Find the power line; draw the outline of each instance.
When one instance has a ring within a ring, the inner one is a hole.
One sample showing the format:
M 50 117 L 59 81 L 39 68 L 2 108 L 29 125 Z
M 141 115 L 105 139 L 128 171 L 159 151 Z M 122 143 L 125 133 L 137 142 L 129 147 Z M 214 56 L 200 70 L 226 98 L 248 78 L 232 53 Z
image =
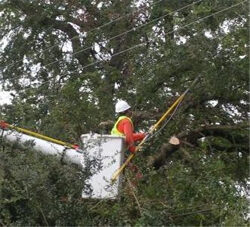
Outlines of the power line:
M 185 25 L 178 28 L 172 30 L 164 34 L 167 35 L 173 33 L 179 30 L 187 27 L 191 25 L 204 20 L 208 18 L 218 14 L 222 12 L 226 11 L 239 5 L 247 1 L 248 0 L 245 0 L 232 6 L 226 8 L 222 10 L 216 12 L 207 16 L 200 18 L 199 19 L 189 23 Z M 131 47 L 122 51 L 116 53 L 110 56 L 111 57 L 113 57 L 124 53 L 134 49 L 138 47 L 142 46 L 147 43 L 145 42 L 138 44 Z M 100 62 L 102 62 L 102 60 L 98 60 L 94 62 L 84 66 L 83 67 L 82 69 L 84 69 L 91 66 L 96 64 Z
M 124 18 L 132 14 L 133 14 L 138 11 L 138 12 L 141 10 L 137 10 L 137 11 L 129 13 L 128 13 L 113 20 L 111 20 L 108 22 L 98 27 L 92 29 L 87 32 L 90 33 L 96 30 L 99 30 L 107 26 Z M 58 43 L 47 48 L 40 54 L 42 54 L 47 51 L 54 48 L 54 47 L 58 46 L 59 42 Z M 19 62 L 23 61 L 23 58 L 22 60 L 16 61 L 16 62 L 3 67 L 1 68 L 8 67 L 14 65 Z M 69 39 L 68 41 L 71 41 L 79 37 L 80 35 L 81 34 L 77 35 Z M 160 2 L 164 0 L 160 0 L 155 2 L 149 7 L 151 7 L 159 3 Z M 90 48 L 92 47 L 90 47 L 86 49 L 84 50 L 86 50 Z M 54 26 L 50 26 L 49 28 L 53 27 Z M 48 28 L 45 32 L 48 30 L 49 30 Z
M 128 30 L 124 32 L 114 36 L 109 39 L 105 40 L 107 42 L 119 37 L 125 35 L 129 33 L 145 26 L 154 22 L 159 21 L 159 20 L 164 18 L 170 14 L 173 14 L 180 11 L 185 9 L 198 3 L 204 0 L 199 0 L 197 1 L 180 8 L 173 11 L 165 14 L 161 16 L 149 21 L 146 23 Z M 92 46 L 89 46 L 74 53 L 70 56 L 73 56 L 80 53 L 92 48 Z M 63 58 L 60 59 L 52 62 L 51 62 L 43 66 L 44 68 L 50 65 L 54 64 L 63 60 Z M 130 48 L 128 49 L 121 51 L 113 55 L 110 56 L 112 57 L 121 54 L 130 50 Z M 95 62 L 83 67 L 82 69 L 83 69 L 97 63 L 102 61 L 103 60 L 99 60 Z M 133 47 L 131 49 L 133 49 L 137 47 L 137 46 Z M 40 70 L 42 71 L 46 70 L 44 69 Z M 155 4 L 159 2 L 158 0 Z M 97 27 L 96 29 L 98 29 Z
M 215 15 L 219 14 L 235 7 L 241 4 L 242 4 L 248 0 L 245 0 L 241 2 L 233 5 L 229 7 L 223 9 L 214 13 L 208 15 L 200 18 L 185 25 L 181 26 L 166 33 L 164 34 L 166 35 L 170 34 L 187 27 L 196 23 L 198 23 L 202 21 Z M 111 57 L 117 56 L 124 53 L 139 47 L 144 45 L 147 43 L 145 42 L 138 44 L 133 46 L 129 48 L 116 53 L 110 56 Z M 85 69 L 86 68 L 94 65 L 98 63 L 102 62 L 102 60 L 98 60 L 82 67 L 81 70 Z M 46 81 L 46 82 L 39 84 L 42 85 L 47 83 L 50 81 Z M 64 76 L 68 74 L 68 73 L 61 75 Z M 70 73 L 77 71 L 75 70 Z
M 109 25 L 122 19 L 132 14 L 134 14 L 134 12 L 130 12 L 132 13 L 128 13 L 113 20 L 111 20 L 108 22 L 98 27 L 94 28 L 89 31 L 88 32 L 88 33 L 92 32 L 96 30 L 99 30 Z M 56 44 L 44 50 L 45 51 L 46 51 L 55 47 L 56 46 L 58 45 Z M 156 2 L 154 2 L 151 6 L 151 7 L 157 4 L 162 1 L 164 0 L 160 0 Z M 70 39 L 69 40 L 69 41 L 74 40 L 74 39 L 79 37 L 79 35 L 77 35 L 75 36 Z M 136 10 L 139 11 L 141 10 Z
M 107 42 L 108 42 L 112 40 L 127 34 L 131 32 L 135 31 L 140 28 L 145 27 L 147 25 L 160 20 L 171 14 L 178 12 L 189 7 L 198 3 L 202 1 L 203 0 L 199 0 L 194 3 L 189 4 L 183 7 L 169 13 L 167 13 L 146 23 L 128 30 L 124 32 L 114 36 L 104 41 Z M 72 56 L 73 56 L 80 53 L 92 48 L 94 47 L 92 46 L 90 46 L 83 49 L 80 49 L 80 50 L 73 53 Z M 44 65 L 44 67 L 51 65 L 60 61 L 64 59 L 62 58 L 58 60 L 56 60 L 48 64 Z M 100 41 L 99 43 L 101 43 Z
M 161 127 L 160 129 L 159 129 L 151 135 L 149 137 L 147 140 L 147 141 L 153 138 L 154 137 L 156 137 L 167 125 L 173 117 L 181 105 L 183 101 L 183 99 L 177 104 L 177 105 L 170 116 L 169 117 L 166 121 Z M 202 75 L 198 75 L 192 82 L 190 86 L 185 90 L 183 94 L 183 98 L 185 97 L 185 96 L 195 84 L 201 76 Z

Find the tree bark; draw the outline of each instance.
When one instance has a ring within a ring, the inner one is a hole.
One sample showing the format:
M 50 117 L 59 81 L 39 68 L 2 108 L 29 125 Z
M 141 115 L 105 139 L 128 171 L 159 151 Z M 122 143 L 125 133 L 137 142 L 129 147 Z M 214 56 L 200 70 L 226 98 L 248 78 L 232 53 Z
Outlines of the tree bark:
M 225 138 L 229 140 L 233 140 L 228 136 L 232 129 L 233 130 L 239 130 L 246 129 L 250 126 L 246 123 L 247 124 L 231 125 L 206 125 L 195 129 L 191 131 L 186 131 L 178 133 L 176 136 L 180 141 L 179 143 L 175 144 L 171 143 L 171 138 L 168 143 L 163 143 L 161 147 L 160 152 L 156 155 L 150 158 L 149 163 L 150 166 L 151 164 L 154 168 L 158 169 L 165 164 L 169 157 L 175 152 L 182 146 L 189 144 L 189 146 L 197 146 L 198 144 L 197 140 L 203 137 L 210 136 L 219 136 Z M 237 138 L 233 138 L 236 140 L 237 140 Z M 245 138 L 241 138 L 239 139 L 243 139 Z

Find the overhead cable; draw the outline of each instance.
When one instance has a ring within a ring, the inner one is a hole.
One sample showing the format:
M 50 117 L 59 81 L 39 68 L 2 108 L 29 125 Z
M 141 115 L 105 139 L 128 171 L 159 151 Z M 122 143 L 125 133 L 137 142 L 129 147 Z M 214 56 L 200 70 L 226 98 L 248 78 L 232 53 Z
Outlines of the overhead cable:
M 124 18 L 130 15 L 135 13 L 136 12 L 141 10 L 137 10 L 134 12 L 135 11 L 126 14 L 117 18 L 113 20 L 112 19 L 108 22 L 104 24 L 94 28 L 86 32 L 90 33 L 94 31 L 99 30 L 107 26 Z M 42 51 L 42 53 L 41 54 L 49 50 L 54 48 L 54 47 L 58 46 L 59 43 L 56 44 L 51 46 Z M 23 59 L 21 60 L 19 60 L 14 63 L 10 64 L 6 66 L 0 68 L 8 67 L 14 65 L 19 62 L 23 61 Z M 80 34 L 76 35 L 69 39 L 68 41 L 71 41 L 75 39 L 80 37 Z M 157 4 L 162 1 L 164 0 L 160 0 L 155 2 L 151 5 L 149 6 L 151 7 Z M 50 29 L 53 25 L 49 27 L 46 31 Z M 86 50 L 90 48 L 90 47 L 86 49 Z M 30 44 L 33 42 L 28 43 Z
M 191 25 L 196 24 L 194 23 L 199 23 L 204 20 L 211 17 L 226 11 L 231 9 L 242 4 L 248 0 L 245 0 L 241 2 L 233 5 L 229 7 L 223 9 L 214 13 L 208 15 L 200 18 L 187 24 L 174 29 L 170 31 L 165 33 L 165 35 L 167 35 L 176 32 L 181 29 L 189 27 Z M 142 46 L 146 44 L 146 42 L 141 42 L 143 43 L 138 44 L 126 49 L 116 53 L 110 56 L 111 57 L 117 56 L 132 50 Z M 85 69 L 96 64 L 103 62 L 103 60 L 98 60 L 96 61 L 95 61 L 82 67 L 81 66 L 81 70 Z M 46 82 L 39 84 L 41 85 L 45 84 L 51 81 L 46 81 Z M 77 71 L 78 69 L 71 71 L 71 73 Z M 68 72 L 62 75 L 60 76 L 64 76 L 68 74 Z M 47 65 L 43 66 L 44 67 Z
M 169 13 L 167 13 L 161 16 L 149 21 L 148 22 L 128 30 L 112 37 L 106 40 L 97 43 L 108 42 L 115 39 L 125 35 L 129 33 L 137 30 L 143 27 L 144 27 L 149 24 L 153 23 L 162 19 L 171 14 L 173 14 L 187 8 L 196 4 L 202 1 L 203 0 L 199 0 L 195 2 L 187 5 L 183 7 L 173 11 Z M 80 53 L 93 48 L 93 46 L 91 46 L 81 49 L 80 47 L 80 50 L 73 53 L 71 56 L 73 56 Z M 63 58 L 54 61 L 43 66 L 45 67 L 54 64 L 63 60 Z
M 180 11 L 185 9 L 198 3 L 204 0 L 199 0 L 195 2 L 194 2 L 183 7 L 177 9 L 173 11 L 167 13 L 161 16 L 149 21 L 146 23 L 128 30 L 124 32 L 114 36 L 104 41 L 106 41 L 106 42 L 127 34 L 138 29 L 143 27 L 147 25 L 160 20 L 171 14 L 173 14 Z M 117 53 L 110 56 L 111 57 L 119 55 L 133 49 L 142 45 L 144 45 L 144 43 L 142 43 L 134 46 L 125 50 L 118 52 Z M 73 53 L 71 56 L 73 56 L 80 53 L 92 48 L 94 47 L 92 46 L 90 46 Z M 59 59 L 49 63 L 42 66 L 44 68 L 50 65 L 54 64 L 63 60 L 63 58 L 62 58 L 60 59 Z M 82 70 L 88 67 L 98 63 L 102 61 L 103 60 L 98 60 L 94 62 L 84 66 L 81 68 Z M 41 71 L 45 71 L 45 69 L 41 69 Z M 172 31 L 168 33 L 172 33 Z M 158 0 L 157 4 L 159 2 Z M 174 29 L 173 32 L 175 31 Z M 166 34 L 168 34 L 167 32 Z M 13 80 L 13 77 L 12 78 Z
M 183 99 L 181 99 L 178 103 L 169 117 L 170 118 L 167 118 L 164 124 L 156 131 L 152 133 L 153 134 L 149 136 L 148 140 L 150 140 L 152 138 L 157 136 L 168 124 L 175 114 L 179 108 L 183 101 Z M 195 84 L 199 79 L 201 76 L 202 75 L 198 75 L 193 81 L 189 87 L 184 91 L 183 96 L 184 97 L 190 90 Z
M 247 1 L 248 0 L 245 0 L 232 6 L 226 8 L 222 10 L 216 12 L 204 17 L 198 19 L 183 26 L 181 26 L 166 33 L 164 34 L 167 35 L 173 33 L 184 28 L 189 27 L 189 26 L 202 21 L 213 16 L 228 10 L 237 6 Z M 124 53 L 146 44 L 146 42 L 144 42 L 133 46 L 129 48 L 116 53 L 110 56 L 111 57 L 113 57 Z M 102 62 L 102 60 L 98 60 L 94 62 L 84 66 L 80 69 L 82 70 L 86 68 L 96 64 Z M 74 72 L 73 70 L 72 72 Z

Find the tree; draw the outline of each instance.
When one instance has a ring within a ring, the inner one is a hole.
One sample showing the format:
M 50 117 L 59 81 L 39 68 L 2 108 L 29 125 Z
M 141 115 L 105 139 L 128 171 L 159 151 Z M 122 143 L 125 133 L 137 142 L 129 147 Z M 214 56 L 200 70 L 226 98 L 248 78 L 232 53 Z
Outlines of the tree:
M 30 224 L 53 225 L 126 225 L 212 225 L 217 224 L 244 225 L 245 200 L 240 194 L 246 189 L 248 173 L 248 110 L 247 105 L 249 96 L 248 87 L 249 60 L 247 51 L 248 45 L 247 9 L 245 1 L 236 0 L 224 1 L 179 1 L 175 0 L 134 2 L 129 0 L 117 1 L 36 1 L 10 0 L 1 2 L 1 34 L 3 45 L 1 52 L 1 63 L 2 83 L 6 90 L 13 91 L 13 104 L 1 106 L 1 115 L 6 121 L 41 132 L 47 135 L 76 143 L 80 135 L 89 131 L 100 132 L 99 123 L 106 120 L 114 120 L 114 102 L 119 98 L 126 99 L 135 109 L 135 124 L 138 129 L 146 130 L 155 123 L 180 94 L 185 91 L 199 74 L 201 80 L 191 89 L 166 126 L 149 143 L 134 161 L 145 173 L 144 182 L 139 183 L 136 194 L 124 192 L 121 203 L 103 202 L 98 205 L 90 201 L 84 205 L 78 204 L 74 213 L 79 214 L 85 208 L 89 216 L 73 218 L 67 223 L 62 215 L 58 220 L 37 221 L 35 217 Z M 15 220 L 10 216 L 2 224 L 20 223 L 25 224 L 25 216 Z M 173 134 L 181 140 L 179 146 L 172 146 L 167 142 Z M 15 180 L 11 181 L 5 176 L 10 186 L 16 189 Z M 56 208 L 50 203 L 49 210 L 53 213 Z M 68 206 L 66 211 L 73 215 Z M 42 179 L 47 183 L 47 175 Z M 11 209 L 3 208 L 11 213 Z M 40 212 L 37 216 L 42 217 Z

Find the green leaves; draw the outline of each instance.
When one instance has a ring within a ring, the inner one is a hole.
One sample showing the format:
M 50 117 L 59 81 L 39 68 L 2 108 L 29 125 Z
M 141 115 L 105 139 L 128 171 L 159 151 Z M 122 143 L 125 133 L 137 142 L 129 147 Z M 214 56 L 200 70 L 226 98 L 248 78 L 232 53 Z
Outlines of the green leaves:
M 73 205 L 78 203 L 78 201 L 81 197 L 81 192 L 84 187 L 84 183 L 86 176 L 84 173 L 67 165 L 63 165 L 52 157 L 46 157 L 39 154 L 27 151 L 22 151 L 6 147 L 5 151 L 1 151 L 1 159 L 0 166 L 3 173 L 3 178 L 0 184 L 0 203 L 1 215 L 0 215 L 2 223 L 7 225 L 11 224 L 32 225 L 40 223 L 40 225 L 54 225 L 57 223 L 61 223 L 61 225 L 69 225 L 75 215 L 67 215 L 68 219 L 60 220 L 66 209 L 70 209 Z
M 134 119 L 136 128 L 145 131 L 156 122 L 180 94 L 186 90 L 197 76 L 201 75 L 199 83 L 191 89 L 165 128 L 154 138 L 134 161 L 142 169 L 144 176 L 132 193 L 125 180 L 120 201 L 82 201 L 80 197 L 82 187 L 87 187 L 84 182 L 88 174 L 82 173 L 53 159 L 28 152 L 23 152 L 5 145 L 5 150 L 1 151 L 0 166 L 0 215 L 1 225 L 73 225 L 77 226 L 118 225 L 153 226 L 168 225 L 193 226 L 204 225 L 231 225 L 240 226 L 245 225 L 246 199 L 238 193 L 245 190 L 248 174 L 248 129 L 240 127 L 248 123 L 248 73 L 249 69 L 247 11 L 246 2 L 225 11 L 241 0 L 210 1 L 172 0 L 147 2 L 138 8 L 133 8 L 131 0 L 106 2 L 92 1 L 27 1 L 1 1 L 1 37 L 5 47 L 0 51 L 1 81 L 5 88 L 15 92 L 12 105 L 1 106 L 1 117 L 8 122 L 68 142 L 77 143 L 81 134 L 90 132 L 102 132 L 98 126 L 100 122 L 115 119 L 114 110 L 114 102 L 119 98 L 127 100 L 137 112 L 138 118 Z M 147 164 L 147 157 L 160 154 L 172 135 L 180 136 L 181 146 L 172 156 L 164 154 L 166 165 L 157 171 Z M 153 20 L 156 20 L 139 29 L 135 28 Z M 226 126 L 216 130 L 216 126 Z

